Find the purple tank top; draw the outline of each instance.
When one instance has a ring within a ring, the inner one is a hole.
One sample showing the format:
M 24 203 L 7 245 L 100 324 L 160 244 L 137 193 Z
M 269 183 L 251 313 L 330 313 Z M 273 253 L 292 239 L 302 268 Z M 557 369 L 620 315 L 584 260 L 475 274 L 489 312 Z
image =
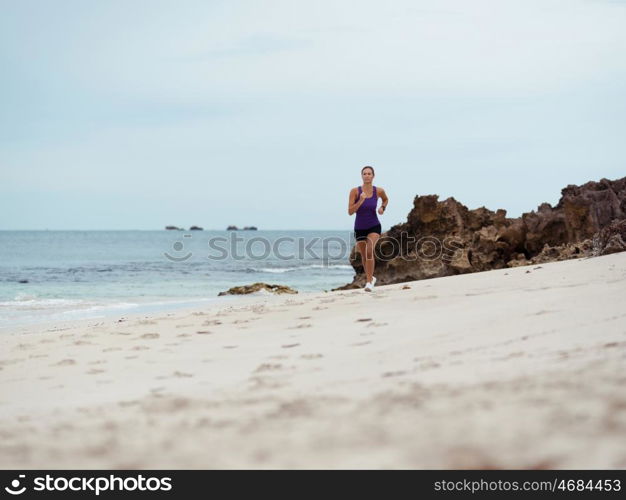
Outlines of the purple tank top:
M 373 194 L 370 198 L 366 198 L 363 203 L 357 211 L 356 214 L 354 229 L 367 229 L 380 224 L 379 220 L 376 213 L 377 203 L 377 191 L 375 186 L 373 186 Z M 361 186 L 358 186 L 358 197 L 360 197 L 362 190 Z

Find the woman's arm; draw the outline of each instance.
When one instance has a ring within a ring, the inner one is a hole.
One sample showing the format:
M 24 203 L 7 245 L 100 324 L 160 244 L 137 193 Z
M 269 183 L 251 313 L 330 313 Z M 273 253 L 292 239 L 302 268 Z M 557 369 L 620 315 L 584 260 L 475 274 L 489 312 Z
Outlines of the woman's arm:
M 356 200 L 358 191 L 357 188 L 352 188 L 349 195 L 348 214 L 351 215 L 359 209 L 363 202 L 366 194 L 362 192 L 360 198 Z M 357 201 L 352 201 L 355 200 Z
M 382 200 L 382 202 L 381 206 L 378 211 L 378 213 L 382 215 L 384 212 L 388 204 L 389 199 L 384 189 L 379 187 L 377 190 L 379 195 Z

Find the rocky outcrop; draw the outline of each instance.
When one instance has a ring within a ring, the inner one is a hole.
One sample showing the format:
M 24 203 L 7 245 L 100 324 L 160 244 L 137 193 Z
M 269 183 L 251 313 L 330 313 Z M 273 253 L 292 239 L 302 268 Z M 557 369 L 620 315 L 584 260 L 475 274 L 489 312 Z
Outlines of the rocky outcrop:
M 189 229 L 190 231 L 194 231 L 197 230 L 202 231 L 203 229 L 202 227 L 193 225 Z
M 237 295 L 248 294 L 264 290 L 277 294 L 297 294 L 297 291 L 287 286 L 283 285 L 262 283 L 261 281 L 253 284 L 233 287 L 226 291 L 220 292 L 217 296 L 230 295 Z
M 185 228 L 180 228 L 176 226 L 172 226 L 170 225 L 165 227 L 165 230 L 172 230 L 183 231 L 184 229 Z
M 592 239 L 592 255 L 597 256 L 626 251 L 626 220 L 615 220 L 608 226 L 599 231 Z
M 589 182 L 581 186 L 569 185 L 561 191 L 561 198 L 554 208 L 548 203 L 541 204 L 536 211 L 525 213 L 520 218 L 507 218 L 505 210 L 492 211 L 484 207 L 471 210 L 453 198 L 439 201 L 437 195 L 417 196 L 405 223 L 395 225 L 381 236 L 375 252 L 377 285 L 424 279 L 594 255 L 623 250 L 625 238 L 622 221 L 626 218 L 626 177 L 616 180 L 603 179 L 598 182 Z M 340 290 L 363 287 L 365 278 L 360 255 L 354 247 L 349 258 L 357 274 L 352 283 L 335 289 Z

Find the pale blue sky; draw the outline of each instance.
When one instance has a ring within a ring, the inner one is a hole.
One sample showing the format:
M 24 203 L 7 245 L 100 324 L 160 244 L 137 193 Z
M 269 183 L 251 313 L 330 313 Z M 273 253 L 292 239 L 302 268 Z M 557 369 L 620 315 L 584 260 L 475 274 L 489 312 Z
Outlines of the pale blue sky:
M 351 229 L 355 219 L 347 215 L 348 190 L 360 183 L 360 168 L 368 163 L 376 167 L 375 184 L 385 187 L 390 197 L 390 208 L 381 219 L 384 229 L 405 220 L 415 194 L 451 195 L 469 207 L 504 208 L 515 217 L 545 201 L 555 204 L 564 185 L 626 175 L 626 2 L 605 0 L 534 0 L 340 1 L 170 1 L 0 0 L 0 229 L 160 229 L 168 224 L 221 229 L 229 224 L 256 225 L 262 229 Z

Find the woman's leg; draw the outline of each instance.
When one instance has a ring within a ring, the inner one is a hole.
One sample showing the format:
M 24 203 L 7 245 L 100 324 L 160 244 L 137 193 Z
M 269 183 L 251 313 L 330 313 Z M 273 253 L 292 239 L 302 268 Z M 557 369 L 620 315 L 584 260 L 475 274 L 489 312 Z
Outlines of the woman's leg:
M 366 263 L 365 267 L 366 277 L 368 283 L 372 281 L 374 270 L 375 263 L 374 258 L 374 249 L 377 242 L 381 234 L 376 233 L 369 233 L 367 236 L 365 254 L 366 252 Z
M 366 270 L 366 249 L 367 241 L 365 240 L 356 241 L 357 249 L 359 252 L 361 257 L 361 261 L 365 272 Z M 365 281 L 368 282 L 370 281 Z

